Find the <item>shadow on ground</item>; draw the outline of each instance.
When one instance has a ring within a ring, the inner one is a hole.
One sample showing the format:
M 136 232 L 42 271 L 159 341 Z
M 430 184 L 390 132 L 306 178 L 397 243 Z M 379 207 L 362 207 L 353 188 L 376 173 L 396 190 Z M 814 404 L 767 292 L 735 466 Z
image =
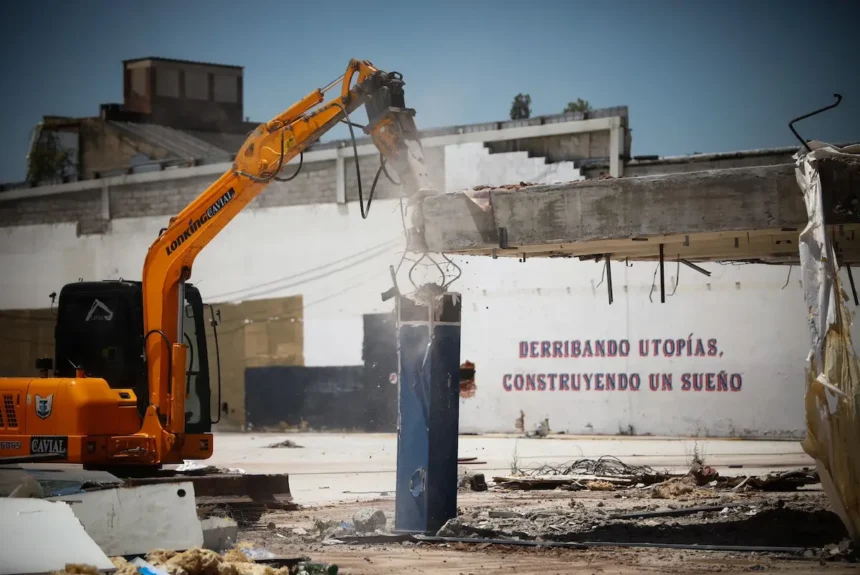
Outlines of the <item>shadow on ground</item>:
M 546 535 L 545 539 L 568 542 L 589 541 L 718 545 L 798 547 L 819 547 L 832 543 L 837 543 L 847 536 L 846 529 L 836 514 L 826 510 L 807 511 L 782 508 L 763 511 L 754 516 L 732 521 L 689 524 L 674 524 L 667 522 L 657 525 L 645 525 L 642 519 L 617 521 L 590 531 L 554 535 Z

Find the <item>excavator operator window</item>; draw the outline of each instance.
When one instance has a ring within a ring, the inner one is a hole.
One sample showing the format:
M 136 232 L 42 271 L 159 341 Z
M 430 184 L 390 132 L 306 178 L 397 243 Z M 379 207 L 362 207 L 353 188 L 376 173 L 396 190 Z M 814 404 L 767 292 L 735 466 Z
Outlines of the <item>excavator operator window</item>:
M 209 356 L 207 347 L 206 324 L 202 299 L 198 290 L 191 284 L 186 284 L 183 326 L 183 343 L 188 347 L 186 369 L 186 431 L 193 433 L 208 432 L 211 428 L 211 397 L 209 367 Z
M 199 395 L 197 391 L 198 379 L 200 375 L 200 345 L 199 347 L 195 318 L 194 307 L 189 303 L 185 304 L 185 319 L 183 323 L 183 341 L 188 347 L 186 373 L 186 424 L 192 424 L 199 423 L 202 418 L 201 404 Z

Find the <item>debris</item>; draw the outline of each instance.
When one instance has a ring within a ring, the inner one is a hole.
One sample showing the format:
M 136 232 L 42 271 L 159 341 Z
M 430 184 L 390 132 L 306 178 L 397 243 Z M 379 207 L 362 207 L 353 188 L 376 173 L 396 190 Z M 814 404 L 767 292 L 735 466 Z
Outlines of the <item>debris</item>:
M 223 554 L 224 561 L 230 562 L 241 563 L 254 563 L 241 549 L 237 548 L 232 548 Z
M 105 553 L 112 555 L 129 555 L 146 553 L 149 549 L 188 549 L 202 546 L 204 542 L 202 526 L 197 514 L 194 486 L 192 482 L 181 482 L 116 488 L 51 498 L 51 500 L 67 502 L 86 531 Z
M 462 491 L 469 490 L 479 492 L 486 491 L 489 489 L 485 479 L 484 474 L 480 473 L 472 474 L 467 472 L 459 476 L 458 483 L 458 489 Z
M 472 491 L 481 492 L 488 491 L 488 486 L 486 482 L 485 477 L 483 473 L 477 473 L 470 476 L 470 481 L 469 485 Z
M 169 573 L 172 567 L 181 569 L 186 575 L 206 575 L 219 572 L 218 566 L 221 562 L 221 557 L 214 551 L 195 548 L 174 555 L 164 564 Z M 174 575 L 180 575 L 174 572 Z
M 576 478 L 557 476 L 530 477 L 524 476 L 496 476 L 493 480 L 497 486 L 503 489 L 518 490 L 552 489 L 561 488 L 568 488 L 572 490 L 586 488 Z
M 153 549 L 146 554 L 145 557 L 146 560 L 154 564 L 164 564 L 171 558 L 177 554 L 177 552 L 173 550 L 161 549 Z
M 662 499 L 673 499 L 693 492 L 693 486 L 691 483 L 691 478 L 686 477 L 682 478 L 674 478 L 666 481 L 655 486 L 652 492 L 652 497 Z
M 54 572 L 54 575 L 100 575 L 100 572 L 94 566 L 83 564 L 67 564 L 62 570 Z
M 770 473 L 764 476 L 757 476 L 722 478 L 718 481 L 719 487 L 733 488 L 738 491 L 752 489 L 766 491 L 794 491 L 803 486 L 812 485 L 820 483 L 820 479 L 817 470 L 804 469 Z
M 123 557 L 111 557 L 110 559 L 116 568 L 114 575 L 141 575 L 137 565 L 130 563 Z
M 87 533 L 69 505 L 63 502 L 53 502 L 41 499 L 23 498 L 1 498 L 0 504 L 0 575 L 47 573 L 64 570 L 67 566 L 82 565 L 92 566 L 97 570 L 114 570 L 114 565 L 105 553 Z
M 521 518 L 525 516 L 520 513 L 511 511 L 495 510 L 491 510 L 488 514 L 490 518 Z
M 267 448 L 302 448 L 304 447 L 296 443 L 289 439 L 285 439 L 285 440 L 278 442 L 265 446 Z
M 737 503 L 737 504 L 706 506 L 702 506 L 646 512 L 610 515 L 610 519 L 620 519 L 618 520 L 677 516 L 690 515 L 701 512 L 719 512 L 727 515 L 729 508 L 742 507 L 748 504 Z
M 821 550 L 822 559 L 838 560 L 857 561 L 857 551 L 852 540 L 847 538 L 842 540 L 839 544 L 833 544 L 827 545 Z
M 657 472 L 648 466 L 630 466 L 613 456 L 605 456 L 598 459 L 582 459 L 561 465 L 544 465 L 522 470 L 516 475 L 493 478 L 500 487 L 511 489 L 553 489 L 557 488 L 578 489 L 585 488 L 585 482 L 593 481 L 611 482 L 616 488 L 634 486 L 638 484 L 649 485 L 664 481 L 669 478 L 669 474 Z
M 188 475 L 226 474 L 246 474 L 245 470 L 238 468 L 221 468 L 211 465 L 202 465 L 194 461 L 187 460 L 175 468 L 175 471 L 181 473 Z
M 621 541 L 594 541 L 572 542 L 550 541 L 536 540 L 480 538 L 468 538 L 450 537 L 438 535 L 434 537 L 430 536 L 416 535 L 415 539 L 420 542 L 437 543 L 454 543 L 485 544 L 511 546 L 546 547 L 560 547 L 576 549 L 586 549 L 590 547 L 600 547 L 659 548 L 670 549 L 762 553 L 774 553 L 800 555 L 806 550 L 802 547 L 749 546 L 690 544 L 656 543 Z
M 584 484 L 587 490 L 594 491 L 611 491 L 615 490 L 615 485 L 609 481 L 601 480 L 595 481 L 589 481 Z
M 164 569 L 156 567 L 139 557 L 135 557 L 131 563 L 127 563 L 121 568 L 130 574 L 151 575 L 169 575 L 169 573 Z M 116 573 L 121 572 L 119 568 Z
M 384 530 L 386 525 L 386 518 L 384 512 L 379 509 L 363 509 L 356 513 L 353 519 L 356 532 L 363 533 L 374 532 L 378 530 Z
M 298 567 L 297 574 L 320 575 L 337 575 L 338 571 L 337 565 L 332 565 L 317 563 L 300 563 Z
M 222 517 L 209 517 L 201 520 L 201 526 L 203 533 L 203 548 L 219 552 L 230 548 L 236 543 L 238 535 L 238 524 L 232 518 Z
M 549 421 L 550 420 L 546 419 L 543 421 L 538 423 L 535 427 L 535 432 L 526 433 L 527 437 L 538 437 L 542 438 L 547 436 L 550 432 Z
M 708 484 L 713 481 L 717 480 L 719 477 L 717 470 L 709 466 L 706 466 L 696 460 L 691 467 L 688 474 L 694 478 L 698 486 L 703 486 Z

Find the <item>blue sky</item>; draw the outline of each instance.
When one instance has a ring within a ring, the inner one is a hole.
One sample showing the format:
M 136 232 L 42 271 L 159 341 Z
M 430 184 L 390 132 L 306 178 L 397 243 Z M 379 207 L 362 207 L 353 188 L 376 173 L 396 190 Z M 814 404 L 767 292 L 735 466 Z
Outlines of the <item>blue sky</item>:
M 635 0 L 609 2 L 470 0 L 325 2 L 192 0 L 132 2 L 46 0 L 30 2 L 0 2 L 0 20 L 5 24 L 0 70 L 4 88 L 0 94 L 0 145 L 0 181 L 23 180 L 29 132 L 43 115 L 96 116 L 100 103 L 122 101 L 122 59 L 156 55 L 245 66 L 245 115 L 258 122 L 267 120 L 311 90 L 338 76 L 350 58 L 368 59 L 382 69 L 401 71 L 407 83 L 407 104 L 416 109 L 419 128 L 506 119 L 514 94 L 529 92 L 534 115 L 561 112 L 569 99 L 586 98 L 595 107 L 629 105 L 634 154 L 670 155 L 794 145 L 787 123 L 792 118 L 832 102 L 834 91 L 845 96 L 841 107 L 797 125 L 801 135 L 835 142 L 860 140 L 860 68 L 855 53 L 860 4 L 857 0 L 773 1 L 758 0 L 714 2 Z

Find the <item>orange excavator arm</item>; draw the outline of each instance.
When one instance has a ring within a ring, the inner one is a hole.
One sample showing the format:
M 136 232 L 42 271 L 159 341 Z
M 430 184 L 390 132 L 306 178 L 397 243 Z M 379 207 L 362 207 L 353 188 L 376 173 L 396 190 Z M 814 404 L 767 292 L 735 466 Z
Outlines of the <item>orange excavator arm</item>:
M 183 343 L 184 284 L 191 276 L 192 265 L 197 255 L 233 218 L 273 181 L 277 181 L 282 168 L 340 121 L 349 121 L 349 114 L 364 104 L 367 108 L 369 121 L 365 129 L 380 152 L 385 165 L 393 167 L 405 189 L 412 195 L 431 188 L 413 118 L 414 111 L 405 108 L 400 74 L 379 71 L 368 61 L 351 60 L 343 76 L 324 88 L 313 91 L 279 115 L 252 132 L 238 153 L 232 167 L 177 215 L 151 246 L 146 257 L 143 272 L 143 293 L 145 340 L 149 387 L 149 403 L 141 433 L 161 434 L 159 450 L 170 450 L 178 434 L 183 433 L 185 421 L 185 347 Z M 339 83 L 343 86 L 339 96 L 325 103 L 325 94 Z

